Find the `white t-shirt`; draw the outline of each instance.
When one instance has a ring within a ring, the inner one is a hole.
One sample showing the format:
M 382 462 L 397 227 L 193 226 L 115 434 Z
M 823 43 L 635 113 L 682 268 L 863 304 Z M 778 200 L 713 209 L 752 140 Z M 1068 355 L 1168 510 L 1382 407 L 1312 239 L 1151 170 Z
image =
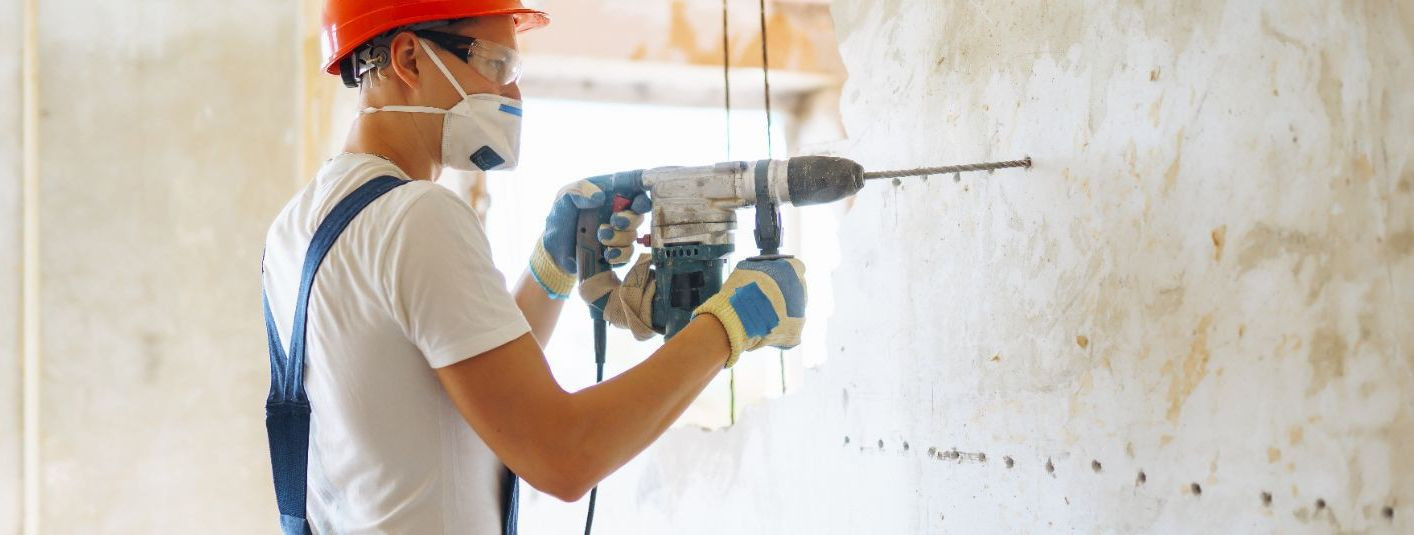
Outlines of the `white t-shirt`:
M 397 188 L 373 202 L 350 223 L 330 251 L 316 277 L 309 305 L 305 383 L 312 407 L 307 500 L 308 519 L 315 533 L 500 534 L 504 466 L 456 410 L 433 371 L 505 344 L 531 330 L 493 264 L 485 231 L 468 206 L 451 192 L 429 181 L 416 181 Z M 303 260 L 316 227 L 340 200 L 370 179 L 384 175 L 407 178 L 398 167 L 374 155 L 343 154 L 326 163 L 313 182 L 298 193 L 281 212 L 268 231 L 263 280 L 282 343 L 288 350 Z

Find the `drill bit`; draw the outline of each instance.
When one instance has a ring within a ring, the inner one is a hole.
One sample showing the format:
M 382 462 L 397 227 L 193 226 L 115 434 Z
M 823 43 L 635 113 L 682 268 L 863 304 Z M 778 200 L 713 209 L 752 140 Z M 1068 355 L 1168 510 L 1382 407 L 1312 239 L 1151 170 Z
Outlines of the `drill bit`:
M 948 166 L 916 168 L 910 169 L 887 171 L 876 171 L 864 173 L 864 178 L 867 180 L 954 173 L 977 171 L 989 171 L 997 169 L 1018 167 L 1031 168 L 1031 160 L 1029 156 L 1021 160 L 968 164 Z

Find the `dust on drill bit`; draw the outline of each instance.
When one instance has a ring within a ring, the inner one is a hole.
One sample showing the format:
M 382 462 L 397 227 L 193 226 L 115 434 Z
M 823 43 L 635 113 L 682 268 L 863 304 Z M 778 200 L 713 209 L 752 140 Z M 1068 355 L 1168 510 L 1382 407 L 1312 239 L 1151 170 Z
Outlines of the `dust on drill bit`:
M 1019 160 L 967 164 L 948 166 L 916 168 L 899 170 L 866 172 L 863 177 L 867 180 L 889 178 L 895 178 L 936 174 L 944 174 L 977 171 L 989 171 L 998 169 L 1019 167 L 1024 168 L 1030 168 L 1032 164 L 1029 156 Z

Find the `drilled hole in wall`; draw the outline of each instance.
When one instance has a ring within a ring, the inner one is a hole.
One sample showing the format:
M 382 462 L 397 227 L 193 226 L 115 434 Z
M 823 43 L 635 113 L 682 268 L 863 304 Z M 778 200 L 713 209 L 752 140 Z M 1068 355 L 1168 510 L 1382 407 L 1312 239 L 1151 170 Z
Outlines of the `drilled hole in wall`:
M 977 460 L 984 463 L 987 462 L 987 455 L 983 452 L 979 452 L 977 455 Z
M 1097 460 L 1092 460 L 1091 467 L 1093 471 L 1098 473 L 1102 471 L 1102 464 Z
M 1147 481 L 1147 474 L 1142 470 L 1138 472 L 1136 479 L 1136 485 L 1144 485 Z
M 1045 469 L 1047 473 L 1054 474 L 1055 469 L 1052 460 L 1048 458 L 1045 465 Z
M 1190 490 L 1192 494 L 1196 495 L 1201 495 L 1202 491 L 1201 485 L 1196 482 L 1190 484 Z
M 904 443 L 903 441 L 902 447 L 904 451 L 909 451 L 910 447 L 909 443 L 905 441 Z
M 1273 498 L 1271 493 L 1264 490 L 1261 494 L 1261 500 L 1264 506 L 1271 506 Z
M 1324 499 L 1318 498 L 1315 503 L 1316 510 L 1322 510 L 1326 508 L 1326 503 Z
M 879 449 L 883 449 L 884 447 L 884 441 L 881 439 L 877 441 L 877 445 Z
M 1384 518 L 1388 519 L 1392 519 L 1394 516 L 1394 510 L 1392 506 L 1387 506 L 1382 509 L 1382 514 Z
M 850 438 L 849 436 L 845 436 L 843 442 L 846 446 L 847 445 L 850 443 Z
M 1013 468 L 1014 464 L 1014 460 L 1009 456 L 1005 456 L 1003 459 L 1004 465 L 1009 469 Z

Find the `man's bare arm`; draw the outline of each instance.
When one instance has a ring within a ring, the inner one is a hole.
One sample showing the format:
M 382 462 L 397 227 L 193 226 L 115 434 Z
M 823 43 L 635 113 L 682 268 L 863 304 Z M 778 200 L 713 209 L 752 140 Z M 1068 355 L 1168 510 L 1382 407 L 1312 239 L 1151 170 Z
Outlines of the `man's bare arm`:
M 522 275 L 514 290 L 514 298 L 518 307 L 531 327 L 532 333 L 542 349 L 548 343 L 566 300 L 551 299 L 527 269 Z
M 515 295 L 531 324 L 535 337 L 527 335 L 485 353 L 437 370 L 439 380 L 464 417 L 503 462 L 531 485 L 562 500 L 574 501 L 649 445 L 673 423 L 722 368 L 731 351 L 726 332 L 716 317 L 703 314 L 645 361 L 612 379 L 575 393 L 567 393 L 555 381 L 537 340 L 543 327 L 546 340 L 561 302 L 543 303 L 534 298 L 552 301 L 536 286 L 527 289 L 524 277 Z

